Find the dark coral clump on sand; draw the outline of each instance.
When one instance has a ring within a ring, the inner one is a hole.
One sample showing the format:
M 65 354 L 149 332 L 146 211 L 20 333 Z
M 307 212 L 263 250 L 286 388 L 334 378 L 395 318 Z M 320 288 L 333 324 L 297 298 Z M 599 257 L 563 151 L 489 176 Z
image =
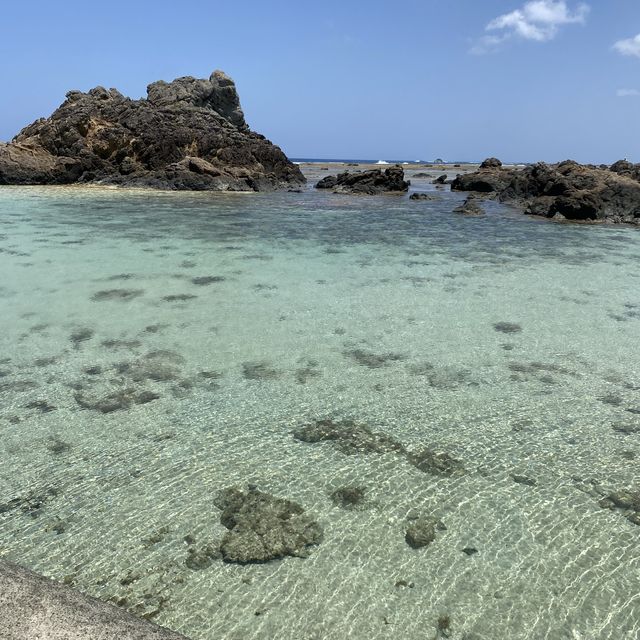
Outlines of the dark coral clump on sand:
M 626 489 L 611 492 L 599 502 L 601 507 L 619 511 L 633 524 L 640 525 L 640 489 L 630 490 Z
M 346 510 L 363 510 L 366 495 L 365 491 L 362 487 L 349 485 L 337 488 L 337 489 L 330 493 L 330 497 L 334 505 L 338 506 Z
M 310 547 L 320 544 L 323 538 L 323 529 L 319 523 L 304 513 L 304 508 L 296 502 L 276 497 L 253 488 L 244 491 L 231 487 L 220 492 L 215 500 L 215 505 L 222 510 L 220 521 L 229 530 L 222 539 L 220 548 L 224 561 L 239 563 L 259 563 L 287 556 L 307 557 L 310 552 Z
M 301 441 L 310 443 L 325 442 L 331 442 L 340 451 L 348 455 L 360 453 L 405 453 L 405 448 L 401 443 L 384 433 L 372 431 L 369 427 L 351 420 L 332 421 L 331 418 L 314 422 L 296 429 L 293 433 L 294 438 Z
M 446 452 L 441 452 L 428 448 L 424 448 L 417 452 L 408 454 L 408 459 L 411 464 L 421 471 L 432 475 L 455 476 L 464 474 L 464 467 L 463 463 Z

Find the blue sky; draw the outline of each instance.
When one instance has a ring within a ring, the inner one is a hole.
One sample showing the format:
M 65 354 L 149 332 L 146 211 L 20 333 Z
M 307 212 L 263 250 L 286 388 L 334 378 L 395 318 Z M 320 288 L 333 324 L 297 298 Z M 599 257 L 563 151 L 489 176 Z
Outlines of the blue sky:
M 568 157 L 587 162 L 609 162 L 625 156 L 640 163 L 640 38 L 640 4 L 637 0 L 405 0 L 398 4 L 385 0 L 261 1 L 228 2 L 189 0 L 34 1 L 2 3 L 0 49 L 0 140 L 7 140 L 37 117 L 49 115 L 70 88 L 85 90 L 97 85 L 114 86 L 130 97 L 143 97 L 148 82 L 185 75 L 206 76 L 219 67 L 235 78 L 249 125 L 277 143 L 292 157 L 326 157 L 434 159 L 480 159 L 492 154 L 510 161 L 556 161 Z

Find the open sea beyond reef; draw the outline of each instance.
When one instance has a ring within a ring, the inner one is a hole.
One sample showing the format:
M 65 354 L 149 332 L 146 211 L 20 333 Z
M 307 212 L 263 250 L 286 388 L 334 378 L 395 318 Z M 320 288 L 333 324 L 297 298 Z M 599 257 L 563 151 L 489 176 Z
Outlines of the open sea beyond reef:
M 310 184 L 302 193 L 251 194 L 171 193 L 71 187 L 3 187 L 0 191 L 1 344 L 0 359 L 0 555 L 198 640 L 486 639 L 637 639 L 640 635 L 640 529 L 629 510 L 599 506 L 608 493 L 640 486 L 640 230 L 625 227 L 565 225 L 537 221 L 490 201 L 485 218 L 468 218 L 451 212 L 465 197 L 413 179 L 413 188 L 440 194 L 440 200 L 411 202 L 407 197 L 354 197 L 315 192 Z M 324 539 L 306 558 L 289 557 L 260 564 L 229 564 L 212 552 L 226 532 L 214 501 L 219 489 L 250 486 L 297 503 L 324 528 Z M 405 452 L 346 451 L 339 441 L 303 442 L 291 432 L 322 419 L 354 422 L 401 442 Z M 416 550 L 405 541 L 406 529 L 419 515 L 440 520 L 432 543 Z M 340 502 L 333 493 L 344 486 L 362 488 L 362 503 Z M 412 465 L 412 452 L 434 451 L 433 467 Z

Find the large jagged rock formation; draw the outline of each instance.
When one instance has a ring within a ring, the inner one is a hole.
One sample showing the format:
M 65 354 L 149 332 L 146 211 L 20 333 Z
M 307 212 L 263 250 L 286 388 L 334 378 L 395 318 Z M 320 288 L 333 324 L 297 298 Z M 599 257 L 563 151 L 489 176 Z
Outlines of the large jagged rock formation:
M 131 100 L 115 89 L 95 88 L 88 92 L 70 91 L 64 103 L 48 118 L 43 118 L 26 127 L 8 144 L 0 144 L 0 184 L 51 184 L 96 183 L 169 189 L 255 191 L 299 186 L 305 179 L 297 166 L 290 162 L 281 150 L 261 135 L 251 131 L 246 123 L 233 80 L 221 71 L 215 71 L 209 79 L 180 78 L 169 83 L 158 81 L 148 86 L 146 99 Z
M 602 166 L 582 165 L 570 160 L 552 165 L 538 163 L 521 169 L 503 167 L 495 158 L 484 161 L 478 171 L 458 176 L 451 185 L 452 190 L 475 192 L 523 207 L 526 213 L 545 217 L 581 221 L 625 223 L 640 225 L 640 166 L 624 161 L 619 161 L 610 167 Z

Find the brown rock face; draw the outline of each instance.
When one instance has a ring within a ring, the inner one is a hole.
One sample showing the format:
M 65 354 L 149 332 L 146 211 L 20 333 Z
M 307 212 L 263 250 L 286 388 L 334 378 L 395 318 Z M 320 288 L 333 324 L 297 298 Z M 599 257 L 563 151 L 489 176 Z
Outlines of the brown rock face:
M 50 184 L 95 183 L 168 189 L 255 191 L 298 186 L 306 181 L 297 166 L 290 162 L 280 149 L 262 136 L 248 129 L 233 80 L 220 71 L 215 71 L 209 79 L 179 78 L 170 83 L 159 81 L 149 85 L 147 99 L 131 100 L 116 90 L 97 87 L 86 93 L 70 91 L 66 100 L 49 118 L 38 120 L 24 129 L 9 144 L 0 144 L 0 184 Z
M 452 190 L 478 192 L 505 202 L 523 206 L 525 213 L 551 218 L 580 221 L 624 223 L 640 225 L 640 167 L 622 160 L 609 167 L 598 167 L 567 161 L 552 165 L 541 163 L 528 166 L 523 169 L 501 167 L 494 158 L 482 163 L 478 171 L 457 177 L 452 184 Z

